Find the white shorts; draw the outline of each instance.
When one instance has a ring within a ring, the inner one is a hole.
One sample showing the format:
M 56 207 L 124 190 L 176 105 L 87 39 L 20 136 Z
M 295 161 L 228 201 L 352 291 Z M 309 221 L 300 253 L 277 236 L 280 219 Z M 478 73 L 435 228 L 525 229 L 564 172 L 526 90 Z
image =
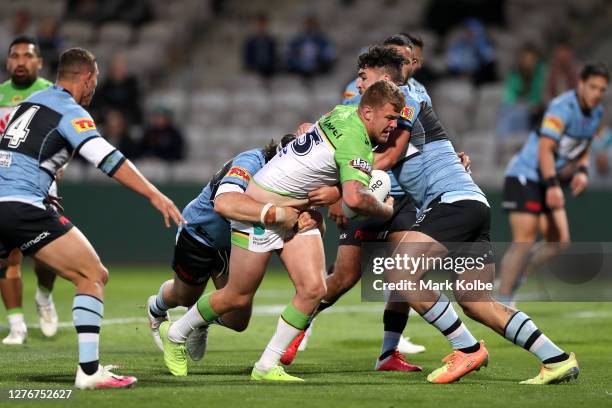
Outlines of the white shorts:
M 284 248 L 284 243 L 295 236 L 297 234 L 284 232 L 276 228 L 264 227 L 259 224 L 245 223 L 231 220 L 231 243 L 241 248 L 246 249 L 252 252 L 264 253 Z M 298 234 L 303 236 L 312 235 L 320 235 L 320 229 L 317 228 Z

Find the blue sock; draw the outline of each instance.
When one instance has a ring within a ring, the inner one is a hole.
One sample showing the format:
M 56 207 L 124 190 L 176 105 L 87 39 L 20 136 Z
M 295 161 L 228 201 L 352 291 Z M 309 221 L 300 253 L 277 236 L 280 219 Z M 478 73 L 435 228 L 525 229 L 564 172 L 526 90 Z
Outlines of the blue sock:
M 442 293 L 436 303 L 425 313 L 422 316 L 426 321 L 438 329 L 449 341 L 454 349 L 460 350 L 464 352 L 473 352 L 479 350 L 479 344 L 458 316 L 448 298 Z
M 150 310 L 151 314 L 155 317 L 166 317 L 167 311 L 170 307 L 166 305 L 163 299 L 163 288 L 167 282 L 164 282 L 160 287 L 155 302 L 151 305 Z
M 515 344 L 526 349 L 533 354 L 544 363 L 552 363 L 565 360 L 569 356 L 542 333 L 527 315 L 522 312 L 518 311 L 509 319 L 504 331 L 504 337 Z
M 103 316 L 103 302 L 94 297 L 89 295 L 77 294 L 74 299 L 73 306 L 73 320 L 75 328 L 77 332 L 79 348 L 79 364 L 82 370 L 88 375 L 92 375 L 98 370 L 99 362 L 99 335 L 101 323 Z

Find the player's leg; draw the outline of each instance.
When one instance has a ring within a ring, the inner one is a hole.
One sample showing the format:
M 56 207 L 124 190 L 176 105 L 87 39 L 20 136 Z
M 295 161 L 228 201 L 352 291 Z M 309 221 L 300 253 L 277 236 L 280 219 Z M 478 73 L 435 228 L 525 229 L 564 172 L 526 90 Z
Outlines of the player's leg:
M 441 332 L 450 343 L 454 351 L 444 359 L 445 364 L 427 376 L 428 381 L 436 383 L 447 383 L 455 381 L 488 363 L 488 353 L 483 343 L 478 342 L 458 316 L 447 296 L 419 286 L 422 277 L 428 271 L 422 267 L 407 273 L 402 270 L 399 276 L 391 274 L 394 280 L 407 279 L 415 282 L 416 289 L 397 293 L 409 302 L 411 308 L 418 312 L 425 320 Z M 467 200 L 448 203 L 436 198 L 421 214 L 411 229 L 404 237 L 395 252 L 417 258 L 433 259 L 446 257 L 449 253 L 448 247 L 454 243 L 468 241 L 463 237 L 474 229 L 479 230 L 490 223 L 490 211 L 488 206 L 478 201 Z
M 21 276 L 21 264 L 23 257 L 21 253 L 18 249 L 14 249 L 8 256 L 6 268 L 0 274 L 0 291 L 8 317 L 10 331 L 8 336 L 2 340 L 3 344 L 10 345 L 19 345 L 24 343 L 27 338 L 27 327 L 24 320 L 22 298 L 23 288 L 23 284 Z
M 538 183 L 527 179 L 523 176 L 517 177 L 506 176 L 504 182 L 502 207 L 509 213 L 509 221 L 513 239 L 512 244 L 508 249 L 501 262 L 500 279 L 500 286 L 498 292 L 498 299 L 502 302 L 509 305 L 513 304 L 514 293 L 519 289 L 525 271 L 529 266 L 532 253 L 538 234 L 539 219 L 541 214 L 547 210 L 545 198 L 545 188 Z
M 419 366 L 408 363 L 402 353 L 406 353 L 413 354 L 423 352 L 425 347 L 412 343 L 407 339 L 403 338 L 402 334 L 407 326 L 410 308 L 408 302 L 388 301 L 387 300 L 383 314 L 383 338 L 381 352 L 376 362 L 375 367 L 376 371 L 403 371 L 410 372 L 423 370 Z M 407 231 L 397 231 L 389 234 L 388 241 L 397 244 L 401 242 Z
M 218 252 L 214 249 L 199 242 L 183 229 L 178 235 L 174 248 L 172 267 L 174 274 L 174 278 L 162 283 L 157 294 L 149 297 L 147 301 L 147 313 L 154 342 L 163 352 L 163 347 L 159 332 L 159 326 L 164 322 L 169 320 L 168 310 L 178 306 L 192 307 L 201 295 L 211 273 L 216 273 L 213 269 L 217 263 Z
M 73 304 L 73 318 L 78 337 L 79 351 L 79 364 L 75 384 L 76 388 L 113 388 L 130 386 L 137 381 L 134 377 L 113 375 L 110 371 L 99 364 L 99 336 L 101 323 L 103 316 L 103 290 L 108 278 L 108 271 L 102 264 L 97 254 L 85 236 L 76 228 L 71 228 L 62 235 L 35 251 L 32 255 L 34 259 L 47 265 L 61 276 L 71 281 L 76 287 L 76 293 Z
M 475 294 L 466 294 L 455 291 L 455 295 L 466 315 L 488 327 L 518 346 L 524 348 L 541 361 L 542 367 L 540 375 L 522 383 L 529 384 L 544 384 L 555 383 L 577 378 L 579 371 L 578 364 L 573 354 L 568 354 L 560 348 L 543 333 L 538 328 L 529 316 L 522 312 L 494 300 L 489 291 L 479 291 L 476 299 L 471 299 Z M 492 282 L 494 274 L 495 265 L 492 263 L 485 266 L 485 270 L 479 271 L 466 271 L 461 277 L 466 281 L 483 281 L 483 276 L 490 276 L 484 279 Z M 470 299 L 467 302 L 461 299 Z
M 179 376 L 187 375 L 187 369 L 186 350 L 184 344 L 191 332 L 198 327 L 211 324 L 223 314 L 239 309 L 248 308 L 252 303 L 253 297 L 263 278 L 268 261 L 271 256 L 271 252 L 254 252 L 233 244 L 229 264 L 229 276 L 227 284 L 221 289 L 203 296 L 196 302 L 196 307 L 192 307 L 188 312 L 175 322 L 171 324 L 164 322 L 160 327 L 160 334 L 164 347 L 164 362 L 172 374 Z
M 34 269 L 37 279 L 37 287 L 35 295 L 35 302 L 40 324 L 41 330 L 44 336 L 51 337 L 56 334 L 58 327 L 58 317 L 53 299 L 52 292 L 56 276 L 56 273 L 47 266 L 35 260 Z
M 524 271 L 528 265 L 531 251 L 538 235 L 539 221 L 539 214 L 524 212 L 510 212 L 509 219 L 513 240 L 512 244 L 505 253 L 501 263 L 499 294 L 498 298 L 501 302 L 509 305 L 513 302 L 515 290 L 517 290 Z
M 341 234 L 339 245 L 335 262 L 330 268 L 326 280 L 326 293 L 324 297 L 320 302 L 305 330 L 299 333 L 286 349 L 280 361 L 285 365 L 289 365 L 294 361 L 298 350 L 305 337 L 306 333 L 312 322 L 315 317 L 324 310 L 334 305 L 338 299 L 358 282 L 361 276 L 361 241 L 348 238 L 355 236 L 350 229 Z
M 251 378 L 257 380 L 275 380 L 294 381 L 300 379 L 286 375 L 279 364 L 281 357 L 291 342 L 305 329 L 313 314 L 326 292 L 325 279 L 325 259 L 322 240 L 318 230 L 314 230 L 309 233 L 297 235 L 285 243 L 279 256 L 287 269 L 295 287 L 296 293 L 292 300 L 286 307 L 278 321 L 276 331 L 266 347 L 260 358 L 255 364 Z

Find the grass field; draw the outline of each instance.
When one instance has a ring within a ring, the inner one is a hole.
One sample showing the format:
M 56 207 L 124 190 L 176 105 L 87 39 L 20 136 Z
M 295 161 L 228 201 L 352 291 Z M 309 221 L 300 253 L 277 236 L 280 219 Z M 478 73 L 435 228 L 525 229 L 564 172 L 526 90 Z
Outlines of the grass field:
M 280 311 L 293 295 L 286 274 L 269 273 L 256 299 L 255 315 L 247 331 L 239 335 L 217 326 L 211 329 L 207 354 L 201 362 L 191 365 L 188 378 L 175 378 L 166 372 L 161 354 L 153 344 L 145 318 L 144 302 L 169 275 L 160 268 L 111 268 L 111 276 L 105 298 L 105 324 L 101 336 L 101 363 L 124 366 L 118 373 L 128 373 L 139 377 L 138 387 L 128 390 L 77 392 L 70 401 L 46 402 L 44 406 L 141 407 L 161 406 L 190 407 L 231 407 L 239 405 L 246 407 L 328 407 L 361 406 L 389 407 L 412 406 L 466 407 L 493 406 L 578 406 L 589 407 L 612 406 L 612 303 L 524 303 L 521 308 L 532 317 L 543 331 L 561 346 L 577 354 L 582 370 L 579 380 L 573 383 L 546 387 L 520 386 L 518 382 L 538 373 L 538 361 L 528 353 L 465 317 L 464 321 L 477 337 L 485 339 L 490 353 L 489 368 L 470 375 L 457 384 L 442 386 L 428 384 L 425 380 L 426 374 L 441 364 L 440 360 L 449 350 L 446 340 L 417 316 L 411 316 L 408 328 L 413 341 L 427 345 L 427 353 L 412 357 L 410 361 L 424 366 L 424 373 L 379 373 L 372 370 L 380 345 L 382 329 L 382 304 L 360 303 L 359 290 L 353 290 L 334 308 L 323 313 L 317 320 L 307 350 L 300 354 L 288 371 L 304 378 L 307 382 L 299 384 L 256 384 L 249 381 L 248 374 L 273 332 Z M 5 404 L 9 388 L 72 388 L 77 359 L 76 333 L 70 324 L 73 289 L 67 282 L 58 281 L 54 296 L 61 321 L 67 323 L 53 339 L 45 339 L 37 328 L 31 328 L 28 344 L 22 347 L 0 346 L 0 404 L 8 406 L 33 405 L 14 401 Z M 33 305 L 34 282 L 30 271 L 26 271 L 25 310 L 29 324 L 35 323 L 36 317 Z M 6 335 L 5 319 L 2 315 L 2 336 Z

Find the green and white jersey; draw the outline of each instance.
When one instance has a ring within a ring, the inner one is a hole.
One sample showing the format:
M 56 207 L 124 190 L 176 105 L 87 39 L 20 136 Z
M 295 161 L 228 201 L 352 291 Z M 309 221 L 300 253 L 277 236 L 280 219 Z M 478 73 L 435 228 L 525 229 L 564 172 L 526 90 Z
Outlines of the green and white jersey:
M 15 86 L 10 79 L 1 84 L 0 85 L 0 134 L 4 132 L 10 113 L 13 109 L 16 106 L 35 92 L 45 89 L 54 84 L 53 83 L 39 76 L 28 88 L 20 88 Z
M 373 160 L 372 145 L 364 125 L 357 113 L 357 105 L 340 106 L 323 116 L 305 133 L 284 148 L 254 176 L 254 183 L 263 189 L 282 195 L 300 199 L 307 198 L 308 193 L 326 185 L 331 186 L 351 180 L 356 180 L 368 186 L 370 180 Z

